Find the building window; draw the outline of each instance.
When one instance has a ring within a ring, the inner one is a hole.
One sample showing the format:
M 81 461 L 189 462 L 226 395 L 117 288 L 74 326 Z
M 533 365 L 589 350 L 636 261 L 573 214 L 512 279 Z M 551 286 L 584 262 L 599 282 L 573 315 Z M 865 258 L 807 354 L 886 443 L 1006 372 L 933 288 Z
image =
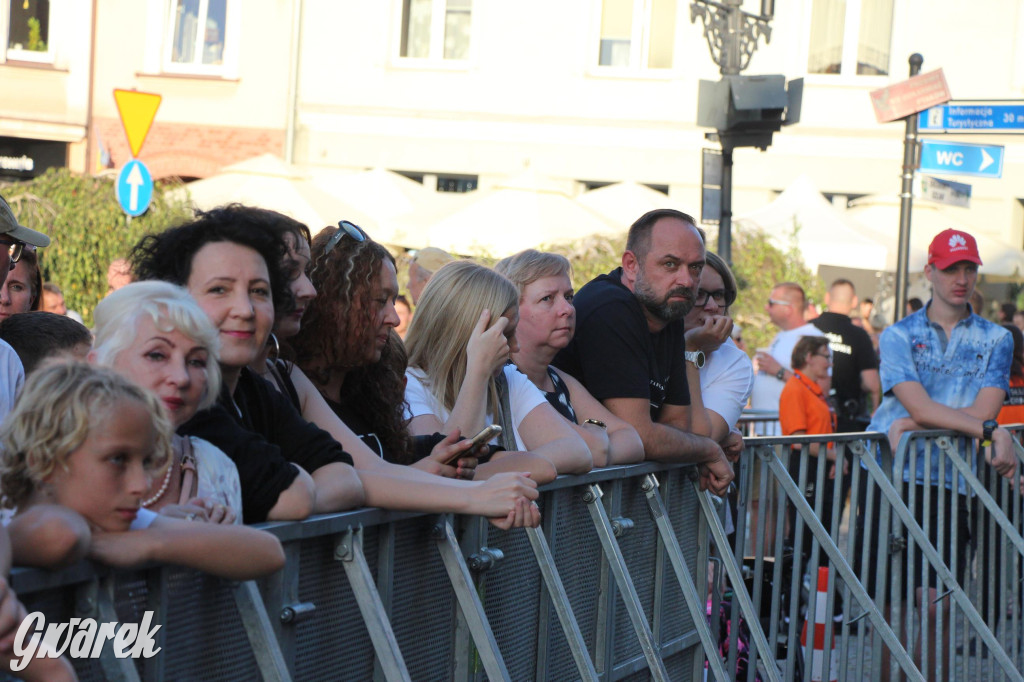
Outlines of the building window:
M 400 51 L 400 57 L 410 59 L 463 61 L 469 58 L 472 5 L 472 0 L 403 0 Z
M 227 22 L 227 0 L 170 0 L 167 28 L 169 33 L 166 43 L 164 68 L 169 71 L 204 71 L 219 72 L 224 65 Z
M 598 62 L 599 66 L 640 69 L 668 69 L 672 67 L 677 5 L 676 0 L 602 0 Z
M 893 11 L 893 0 L 812 0 L 811 23 L 807 73 L 820 74 L 883 76 L 889 74 L 889 66 Z
M 7 29 L 6 59 L 22 61 L 53 62 L 53 56 L 50 41 L 50 21 L 51 17 L 50 0 L 8 0 L 7 5 Z
M 438 175 L 437 180 L 437 192 L 444 192 L 464 193 L 476 190 L 478 185 L 478 176 L 472 175 Z

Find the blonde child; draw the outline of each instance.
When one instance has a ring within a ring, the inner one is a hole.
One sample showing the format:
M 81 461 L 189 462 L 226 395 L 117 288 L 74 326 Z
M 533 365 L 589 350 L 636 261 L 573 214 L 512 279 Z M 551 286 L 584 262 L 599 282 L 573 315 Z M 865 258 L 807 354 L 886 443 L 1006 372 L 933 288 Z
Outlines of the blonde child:
M 170 456 L 171 428 L 156 397 L 113 371 L 79 363 L 66 363 L 43 368 L 29 378 L 15 408 L 0 427 L 0 490 L 3 506 L 17 509 L 11 524 L 11 537 L 28 539 L 34 535 L 16 527 L 26 522 L 41 530 L 53 525 L 74 527 L 78 542 L 60 552 L 35 552 L 35 556 L 46 555 L 52 567 L 68 563 L 84 553 L 96 561 L 119 567 L 132 567 L 152 562 L 176 564 L 234 580 L 247 580 L 273 573 L 283 565 L 284 557 L 279 541 L 269 533 L 246 527 L 191 522 L 158 515 L 140 506 L 153 478 L 163 475 Z M 30 553 L 15 548 L 15 558 Z M 35 536 L 37 542 L 44 541 L 45 532 Z

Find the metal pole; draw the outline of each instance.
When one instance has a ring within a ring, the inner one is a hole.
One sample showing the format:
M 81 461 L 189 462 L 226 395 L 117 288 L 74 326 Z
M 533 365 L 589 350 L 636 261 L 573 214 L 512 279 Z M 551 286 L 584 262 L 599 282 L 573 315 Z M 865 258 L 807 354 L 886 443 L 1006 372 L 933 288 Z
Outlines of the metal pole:
M 916 163 L 918 120 L 917 114 L 915 113 L 905 118 L 906 126 L 902 175 L 898 257 L 896 277 L 895 306 L 893 321 L 898 322 L 905 314 L 908 280 L 913 181 Z M 919 74 L 923 61 L 923 56 L 915 52 L 909 59 L 911 77 Z
M 720 199 L 720 215 L 718 241 L 718 255 L 727 263 L 732 265 L 731 250 L 731 202 L 732 180 L 733 154 L 732 148 L 723 145 L 721 190 Z

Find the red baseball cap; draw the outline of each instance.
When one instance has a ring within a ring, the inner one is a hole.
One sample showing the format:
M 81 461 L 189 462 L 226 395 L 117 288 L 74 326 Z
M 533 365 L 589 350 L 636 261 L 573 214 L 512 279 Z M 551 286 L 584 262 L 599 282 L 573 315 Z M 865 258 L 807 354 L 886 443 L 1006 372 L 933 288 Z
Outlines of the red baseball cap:
M 939 233 L 932 241 L 928 250 L 928 263 L 942 270 L 947 268 L 958 262 L 967 261 L 982 265 L 975 238 L 966 232 L 953 229 L 948 229 Z

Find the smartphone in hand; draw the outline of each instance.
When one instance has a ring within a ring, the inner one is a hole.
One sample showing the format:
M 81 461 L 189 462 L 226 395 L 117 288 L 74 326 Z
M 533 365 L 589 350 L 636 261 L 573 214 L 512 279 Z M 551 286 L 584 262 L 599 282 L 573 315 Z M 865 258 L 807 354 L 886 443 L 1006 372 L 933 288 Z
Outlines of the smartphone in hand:
M 485 427 L 471 439 L 472 446 L 469 449 L 460 451 L 443 463 L 449 465 L 456 461 L 462 457 L 468 456 L 495 437 L 502 433 L 503 428 L 499 425 L 493 424 Z

